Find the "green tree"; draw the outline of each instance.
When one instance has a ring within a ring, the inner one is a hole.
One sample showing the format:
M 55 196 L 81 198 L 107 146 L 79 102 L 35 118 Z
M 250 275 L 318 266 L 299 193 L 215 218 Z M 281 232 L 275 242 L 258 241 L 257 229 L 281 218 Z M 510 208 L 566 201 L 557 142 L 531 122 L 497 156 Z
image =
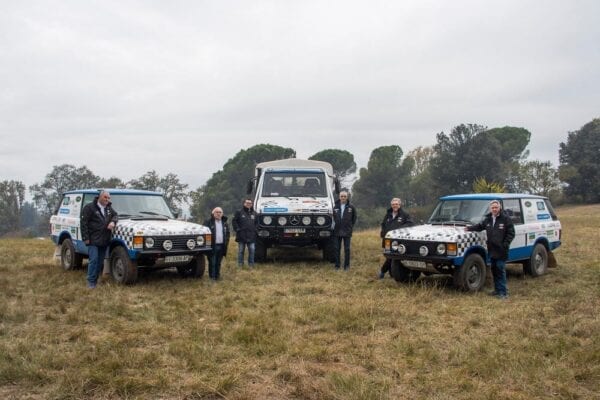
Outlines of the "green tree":
M 518 177 L 516 181 L 515 191 L 526 193 L 535 194 L 550 197 L 556 197 L 561 191 L 560 180 L 557 168 L 553 168 L 551 162 L 547 161 L 532 160 L 519 164 Z
M 125 188 L 127 187 L 126 183 L 119 178 L 117 177 L 112 176 L 112 177 L 105 179 L 101 179 L 98 184 L 98 187 L 101 188 L 111 189 L 112 188 Z
M 356 172 L 357 166 L 354 160 L 353 154 L 345 150 L 333 149 L 325 149 L 309 157 L 309 160 L 315 160 L 329 162 L 333 167 L 334 172 L 338 177 L 342 185 L 351 186 L 351 176 Z
M 473 193 L 503 193 L 507 191 L 504 185 L 500 183 L 487 181 L 485 178 L 479 177 L 481 178 L 477 178 L 473 184 Z
M 34 202 L 39 211 L 45 216 L 49 216 L 57 205 L 61 194 L 69 190 L 77 189 L 96 188 L 101 179 L 85 166 L 78 168 L 69 164 L 63 164 L 58 166 L 54 166 L 51 172 L 46 175 L 45 179 L 42 183 L 33 185 L 29 187 Z
M 600 201 L 600 163 L 599 159 L 600 151 L 600 119 L 596 118 L 583 126 L 580 130 L 569 133 L 566 143 L 561 142 L 559 146 L 559 159 L 560 163 L 559 167 L 560 179 L 567 184 L 565 192 L 569 200 L 578 202 L 589 203 L 595 203 Z
M 230 214 L 240 207 L 242 199 L 246 194 L 247 181 L 253 177 L 255 165 L 262 162 L 295 157 L 296 153 L 294 149 L 267 144 L 259 144 L 245 150 L 241 150 L 232 158 L 227 161 L 221 170 L 215 172 L 207 182 L 196 190 L 189 193 L 191 200 L 190 212 L 193 219 L 201 223 L 209 215 L 212 208 L 219 206 L 223 208 L 226 214 Z
M 9 180 L 0 181 L 0 236 L 10 232 L 16 232 L 19 228 L 20 216 L 25 194 L 25 187 L 23 183 L 19 181 Z
M 175 212 L 181 212 L 181 208 L 188 198 L 187 190 L 189 186 L 188 184 L 181 183 L 177 175 L 169 172 L 166 176 L 162 177 L 154 170 L 152 170 L 147 172 L 139 178 L 131 180 L 127 183 L 128 187 L 135 189 L 154 191 L 162 193 L 168 206 Z
M 394 145 L 378 147 L 372 151 L 367 168 L 360 168 L 360 176 L 353 186 L 353 201 L 359 206 L 365 208 L 372 208 L 388 204 L 391 198 L 400 196 L 406 192 L 411 172 L 415 161 L 411 158 L 402 161 L 403 151 L 400 146 Z
M 434 203 L 439 194 L 435 191 L 431 171 L 431 160 L 435 153 L 433 146 L 424 147 L 420 146 L 408 152 L 406 159 L 413 159 L 413 167 L 410 172 L 411 177 L 408 190 L 402 190 L 405 194 L 405 199 L 403 199 L 407 206 L 424 206 Z
M 473 124 L 462 124 L 452 129 L 451 135 L 447 135 L 442 132 L 437 135 L 437 142 L 434 146 L 435 154 L 431 161 L 431 169 L 433 182 L 438 193 L 449 194 L 465 192 L 469 192 L 477 178 L 484 178 L 488 181 L 506 184 L 514 164 L 523 157 L 525 147 L 529 141 L 530 133 L 522 128 L 505 127 L 488 130 L 484 126 Z

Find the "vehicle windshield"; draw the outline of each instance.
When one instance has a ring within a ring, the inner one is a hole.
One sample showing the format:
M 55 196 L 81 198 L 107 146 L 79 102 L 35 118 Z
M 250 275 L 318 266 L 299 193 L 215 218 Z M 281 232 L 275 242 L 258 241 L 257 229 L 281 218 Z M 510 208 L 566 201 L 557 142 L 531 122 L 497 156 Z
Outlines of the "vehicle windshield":
M 327 197 L 326 182 L 326 175 L 322 172 L 296 171 L 265 172 L 261 196 L 264 197 Z
M 429 223 L 434 224 L 475 224 L 480 222 L 489 211 L 489 200 L 470 200 L 449 200 L 439 202 L 432 214 L 429 220 Z
M 161 217 L 174 218 L 172 213 L 162 196 L 152 195 L 115 194 L 112 192 L 111 197 L 112 206 L 120 216 L 136 216 L 151 217 L 156 216 Z

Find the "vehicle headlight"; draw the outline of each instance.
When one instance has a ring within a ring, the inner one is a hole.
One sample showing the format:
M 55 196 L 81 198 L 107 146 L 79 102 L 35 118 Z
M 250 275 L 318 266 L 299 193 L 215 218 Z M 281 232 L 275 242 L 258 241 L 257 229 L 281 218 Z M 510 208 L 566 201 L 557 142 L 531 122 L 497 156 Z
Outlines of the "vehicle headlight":
M 153 238 L 151 237 L 146 237 L 144 241 L 145 246 L 148 248 L 152 248 L 154 246 L 155 242 Z
M 287 218 L 282 216 L 278 218 L 278 224 L 282 226 L 286 224 L 287 222 Z
M 187 240 L 186 244 L 188 248 L 189 249 L 191 250 L 195 248 L 196 246 L 197 241 L 193 239 L 188 239 L 190 240 Z
M 439 255 L 443 255 L 445 253 L 446 249 L 446 245 L 442 243 L 441 243 L 437 245 L 436 250 L 437 254 Z
M 398 241 L 392 241 L 391 244 L 391 248 L 393 251 L 397 251 L 398 249 L 399 244 Z
M 406 248 L 404 244 L 400 244 L 398 247 L 398 252 L 401 254 L 405 254 L 406 252 Z
M 270 216 L 264 216 L 263 219 L 263 223 L 266 225 L 270 225 L 272 222 L 272 217 Z
M 325 217 L 321 216 L 317 217 L 316 221 L 318 225 L 324 225 L 326 221 Z
M 309 225 L 311 221 L 311 218 L 308 216 L 304 216 L 302 219 L 302 223 L 305 225 Z
M 425 246 L 421 246 L 419 249 L 419 254 L 424 257 L 428 255 L 428 248 Z
M 199 246 L 203 246 L 205 241 L 203 236 L 197 236 L 196 240 L 196 244 Z

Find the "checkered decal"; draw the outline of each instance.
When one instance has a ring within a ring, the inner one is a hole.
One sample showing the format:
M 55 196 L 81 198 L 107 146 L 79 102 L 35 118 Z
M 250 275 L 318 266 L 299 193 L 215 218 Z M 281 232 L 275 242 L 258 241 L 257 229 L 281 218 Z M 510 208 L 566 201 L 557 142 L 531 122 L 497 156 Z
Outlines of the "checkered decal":
M 453 242 L 457 243 L 457 256 L 462 256 L 468 248 L 475 245 L 479 245 L 486 249 L 486 235 L 485 231 L 481 232 L 468 232 L 464 230 L 464 226 L 419 225 L 414 227 L 397 229 L 386 234 L 386 238 L 413 241 L 448 242 Z
M 113 237 L 124 241 L 128 248 L 132 248 L 133 235 L 154 236 L 183 236 L 187 235 L 194 236 L 210 233 L 210 229 L 201 225 L 175 220 L 145 220 L 141 221 L 133 220 L 119 220 L 119 221 L 113 233 Z
M 121 222 L 119 222 L 115 228 L 113 232 L 113 236 L 114 238 L 123 240 L 128 248 L 132 248 L 132 244 L 134 232 L 134 225 L 126 225 Z

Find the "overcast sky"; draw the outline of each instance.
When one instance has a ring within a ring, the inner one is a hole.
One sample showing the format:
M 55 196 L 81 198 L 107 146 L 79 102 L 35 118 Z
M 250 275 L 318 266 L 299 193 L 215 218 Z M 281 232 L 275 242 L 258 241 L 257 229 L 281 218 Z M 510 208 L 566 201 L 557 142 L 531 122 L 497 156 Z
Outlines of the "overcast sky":
M 293 148 L 302 159 L 328 147 L 351 151 L 360 168 L 365 166 L 373 148 L 397 143 L 406 153 L 420 145 L 434 145 L 436 134 L 462 123 L 476 123 L 490 127 L 521 126 L 531 131 L 530 158 L 558 163 L 558 143 L 566 141 L 567 135 L 600 115 L 600 0 L 530 1 L 427 1 L 419 0 L 373 1 L 282 0 L 264 1 L 21 1 L 0 0 L 0 180 L 15 179 L 29 185 L 42 182 L 53 166 L 65 163 L 87 167 L 101 177 L 117 176 L 127 181 L 154 169 L 162 176 L 172 171 L 194 190 L 240 150 L 262 142 Z

